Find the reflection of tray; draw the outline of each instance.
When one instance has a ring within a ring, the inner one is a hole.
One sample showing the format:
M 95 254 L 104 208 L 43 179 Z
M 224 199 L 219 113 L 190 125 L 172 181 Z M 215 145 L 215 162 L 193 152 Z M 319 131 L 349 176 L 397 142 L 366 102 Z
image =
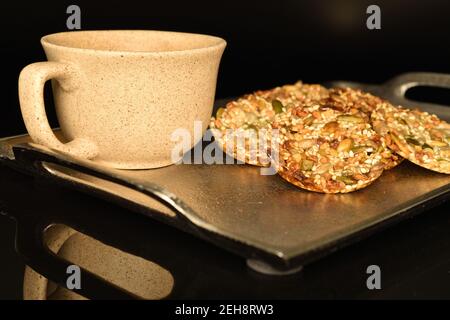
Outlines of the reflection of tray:
M 421 211 L 448 196 L 450 188 L 450 176 L 434 173 L 405 162 L 397 168 L 387 172 L 371 186 L 358 192 L 340 195 L 326 195 L 303 191 L 293 187 L 277 176 L 260 176 L 258 168 L 245 165 L 182 165 L 150 170 L 133 171 L 108 169 L 89 161 L 74 159 L 29 143 L 28 135 L 5 139 L 0 144 L 0 155 L 4 163 L 36 175 L 45 176 L 64 184 L 96 195 L 177 227 L 234 252 L 248 259 L 249 265 L 263 272 L 271 273 L 292 271 L 318 257 L 333 251 L 399 219 Z M 423 74 L 410 74 L 395 79 L 382 86 L 365 86 L 349 83 L 345 85 L 361 86 L 394 102 L 408 105 L 408 101 L 401 101 L 403 93 L 402 88 L 417 84 L 422 84 L 450 87 L 450 76 Z M 424 109 L 431 110 L 446 120 L 450 120 L 450 111 L 442 106 L 420 104 Z

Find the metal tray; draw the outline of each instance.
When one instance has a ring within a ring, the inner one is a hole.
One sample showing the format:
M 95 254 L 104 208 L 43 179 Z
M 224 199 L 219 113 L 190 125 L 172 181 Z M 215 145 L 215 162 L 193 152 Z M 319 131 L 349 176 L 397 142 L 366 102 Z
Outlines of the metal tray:
M 450 188 L 450 176 L 429 171 L 405 161 L 398 167 L 383 174 L 381 178 L 367 188 L 350 194 L 326 195 L 301 190 L 289 184 L 277 176 L 261 176 L 257 167 L 245 165 L 177 165 L 151 170 L 116 170 L 103 167 L 94 162 L 72 158 L 32 143 L 28 136 L 18 136 L 0 140 L 0 160 L 7 165 L 34 175 L 46 177 L 54 181 L 113 202 L 188 232 L 246 258 L 249 266 L 260 272 L 270 274 L 287 274 L 297 271 L 304 265 L 404 218 L 423 211 L 439 201 L 448 200 Z M 332 86 L 343 85 L 361 88 L 405 106 L 418 105 L 404 98 L 405 91 L 412 86 L 423 85 L 450 88 L 450 75 L 422 73 L 414 73 L 399 76 L 379 86 L 338 81 L 326 84 Z M 435 113 L 445 120 L 450 121 L 450 108 L 434 104 L 420 103 L 421 109 Z M 225 101 L 219 101 L 216 105 L 222 105 Z

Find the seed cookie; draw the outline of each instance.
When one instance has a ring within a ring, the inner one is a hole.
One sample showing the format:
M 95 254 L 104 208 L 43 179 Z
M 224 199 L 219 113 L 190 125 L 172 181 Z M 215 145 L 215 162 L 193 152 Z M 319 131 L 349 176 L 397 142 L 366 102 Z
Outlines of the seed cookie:
M 328 107 L 350 114 L 355 115 L 362 116 L 367 122 L 371 122 L 370 116 L 377 106 L 384 103 L 389 104 L 382 99 L 359 89 L 346 88 L 333 88 L 329 90 L 329 97 L 321 100 L 321 104 Z M 392 169 L 403 161 L 403 158 L 394 152 L 393 151 L 391 157 L 382 159 L 386 162 L 385 170 Z
M 382 159 L 387 159 L 392 155 L 387 149 L 382 138 L 372 129 L 370 124 L 362 117 L 352 114 L 345 113 L 331 108 L 326 108 L 318 104 L 301 109 L 301 114 L 294 119 L 292 126 L 286 128 L 286 138 L 280 147 L 280 162 L 278 166 L 278 174 L 289 182 L 301 188 L 313 191 L 327 193 L 347 193 L 366 187 L 378 178 L 382 173 L 387 164 Z
M 217 142 L 226 153 L 241 161 L 249 164 L 263 166 L 268 163 L 267 150 L 267 145 L 270 145 L 271 137 L 271 122 L 277 112 L 283 111 L 273 107 L 271 103 L 265 99 L 254 95 L 248 95 L 235 101 L 228 103 L 225 108 L 219 108 L 216 114 L 216 117 L 211 119 L 210 126 Z
M 378 104 L 384 102 L 382 99 L 371 94 L 363 91 L 359 89 L 355 89 L 347 87 L 345 88 L 333 88 L 329 90 L 329 94 L 328 99 L 321 100 L 323 101 L 321 102 L 332 107 L 340 111 L 347 113 L 355 113 L 361 111 L 365 113 L 369 116 L 374 111 Z
M 286 85 L 272 89 L 268 90 L 260 91 L 256 91 L 255 94 L 256 95 L 266 99 L 269 101 L 277 100 L 281 102 L 284 106 L 288 108 L 292 106 L 306 105 L 313 101 L 318 101 L 326 98 L 329 96 L 328 89 L 318 84 L 304 84 L 301 80 L 291 85 Z
M 387 145 L 398 154 L 414 163 L 431 170 L 443 173 L 450 174 L 450 124 L 440 119 L 435 115 L 417 110 L 412 110 L 399 107 L 395 107 L 387 103 L 382 103 L 373 112 L 371 116 L 371 120 L 376 131 L 385 138 Z
M 383 102 L 381 99 L 361 91 L 348 88 L 343 89 L 329 89 L 330 96 L 309 104 L 292 108 L 288 108 L 283 112 L 276 115 L 273 120 L 272 127 L 280 129 L 281 135 L 280 142 L 287 140 L 284 133 L 289 132 L 297 131 L 312 122 L 323 111 L 330 109 L 345 113 L 340 117 L 348 122 L 356 124 L 361 122 L 370 123 L 370 115 L 362 110 L 370 110 L 368 106 L 375 108 L 374 104 Z M 385 170 L 393 168 L 403 161 L 403 158 L 387 148 L 383 154 L 382 162 L 385 164 Z M 381 143 L 386 145 L 383 137 Z M 351 95 L 353 98 L 349 98 Z
M 327 96 L 327 89 L 319 85 L 307 85 L 300 82 L 291 85 L 287 85 L 264 91 L 258 91 L 253 94 L 247 95 L 229 103 L 223 108 L 219 108 L 216 114 L 216 117 L 211 119 L 210 126 L 218 142 L 223 150 L 235 158 L 246 163 L 254 165 L 265 166 L 271 163 L 268 154 L 271 154 L 272 134 L 272 124 L 276 116 L 284 112 L 293 107 L 297 107 L 319 98 L 323 98 Z

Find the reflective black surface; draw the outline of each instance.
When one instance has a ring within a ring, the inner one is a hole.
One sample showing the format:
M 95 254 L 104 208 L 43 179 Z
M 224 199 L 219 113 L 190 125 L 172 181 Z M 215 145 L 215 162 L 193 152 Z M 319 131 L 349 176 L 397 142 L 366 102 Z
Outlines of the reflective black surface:
M 22 285 L 24 270 L 24 265 L 23 260 L 15 251 L 14 247 L 15 229 L 15 225 L 14 221 L 5 216 L 0 215 L 0 282 L 0 299 L 22 299 Z
M 444 203 L 415 218 L 403 222 L 359 243 L 337 252 L 308 266 L 301 272 L 295 275 L 278 277 L 261 275 L 247 268 L 243 259 L 177 230 L 100 200 L 26 176 L 2 166 L 0 170 L 0 200 L 3 210 L 16 219 L 35 219 L 39 217 L 47 221 L 64 223 L 101 241 L 163 265 L 174 275 L 176 289 L 170 297 L 177 298 L 450 298 L 450 235 L 448 231 L 450 226 L 449 203 Z M 20 294 L 21 272 L 23 267 L 12 252 L 12 229 L 14 225 L 5 217 L 0 217 L 0 225 L 9 233 L 2 233 L 2 238 L 9 238 L 1 243 L 2 283 L 0 294 L 5 298 L 17 298 Z M 371 291 L 366 288 L 366 267 L 372 264 L 380 265 L 382 275 L 382 289 Z M 88 294 L 93 298 L 118 297 L 109 291 L 94 290 Z M 40 261 L 39 264 L 46 264 L 50 265 L 49 261 Z M 15 264 L 17 269 L 9 272 Z M 56 272 L 52 277 L 58 278 Z

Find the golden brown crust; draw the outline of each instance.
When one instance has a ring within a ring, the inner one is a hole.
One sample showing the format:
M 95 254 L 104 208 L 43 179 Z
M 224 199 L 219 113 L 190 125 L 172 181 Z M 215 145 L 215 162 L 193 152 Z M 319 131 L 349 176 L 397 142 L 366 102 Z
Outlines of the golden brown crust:
M 324 189 L 314 183 L 308 182 L 302 179 L 299 179 L 286 171 L 279 171 L 278 174 L 284 179 L 290 183 L 300 188 L 310 191 L 321 193 L 347 193 L 359 190 L 368 186 L 381 176 L 383 170 L 380 170 L 375 173 L 372 178 L 365 181 L 360 185 L 354 188 L 348 190 L 346 189 L 338 188 L 333 191 L 324 191 Z

